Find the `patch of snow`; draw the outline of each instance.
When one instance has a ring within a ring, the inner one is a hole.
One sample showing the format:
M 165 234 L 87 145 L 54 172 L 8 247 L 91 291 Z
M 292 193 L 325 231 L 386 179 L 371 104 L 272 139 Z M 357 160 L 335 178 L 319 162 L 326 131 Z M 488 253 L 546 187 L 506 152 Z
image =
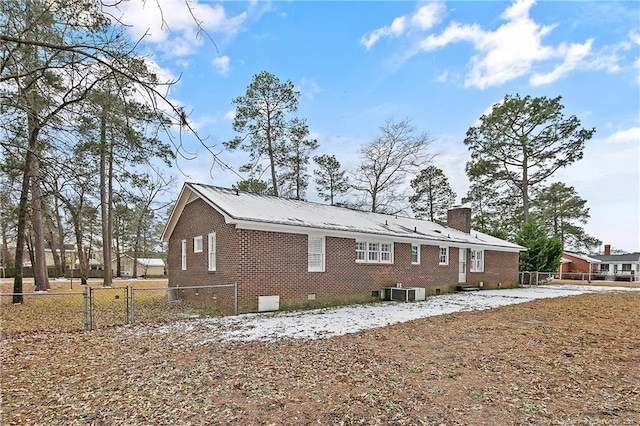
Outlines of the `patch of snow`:
M 427 317 L 466 311 L 484 310 L 507 305 L 517 304 L 539 299 L 573 296 L 578 294 L 620 291 L 640 291 L 640 288 L 605 287 L 572 285 L 546 285 L 542 286 L 472 292 L 466 292 L 427 297 L 425 301 L 413 302 L 386 302 L 302 311 L 246 314 L 235 316 L 184 321 L 162 326 L 154 330 L 160 333 L 170 333 L 191 334 L 198 338 L 200 344 L 240 341 L 271 341 L 285 339 L 308 339 L 327 338 Z

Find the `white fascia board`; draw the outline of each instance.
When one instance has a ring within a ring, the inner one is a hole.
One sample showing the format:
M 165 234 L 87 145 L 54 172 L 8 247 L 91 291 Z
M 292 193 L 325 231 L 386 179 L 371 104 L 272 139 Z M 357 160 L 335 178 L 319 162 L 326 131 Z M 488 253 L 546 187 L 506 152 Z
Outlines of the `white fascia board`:
M 176 203 L 173 208 L 161 237 L 161 242 L 168 242 L 171 234 L 184 208 L 189 197 L 189 193 L 191 193 L 191 191 L 186 184 L 182 188 Z

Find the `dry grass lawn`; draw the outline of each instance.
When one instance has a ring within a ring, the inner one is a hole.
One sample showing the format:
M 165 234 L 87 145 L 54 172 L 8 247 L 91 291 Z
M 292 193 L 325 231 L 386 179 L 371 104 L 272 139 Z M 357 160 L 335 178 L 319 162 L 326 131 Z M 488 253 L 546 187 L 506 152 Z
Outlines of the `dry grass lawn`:
M 46 332 L 4 336 L 0 351 L 1 425 L 190 425 L 335 425 L 640 425 L 640 292 L 621 292 L 542 300 L 485 311 L 460 313 L 434 317 L 324 340 L 235 343 L 199 345 L 179 334 L 139 333 L 136 326 L 85 332 L 56 333 Z

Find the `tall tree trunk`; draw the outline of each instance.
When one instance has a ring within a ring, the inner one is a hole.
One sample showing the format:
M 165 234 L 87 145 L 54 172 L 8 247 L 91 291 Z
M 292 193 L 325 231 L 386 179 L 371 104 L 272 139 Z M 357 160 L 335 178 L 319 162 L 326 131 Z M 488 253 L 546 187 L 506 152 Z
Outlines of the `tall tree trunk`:
M 103 286 L 108 287 L 112 286 L 111 255 L 111 243 L 112 231 L 109 225 L 109 221 L 111 206 L 109 193 L 111 192 L 111 172 L 111 164 L 108 172 L 107 167 L 107 163 L 111 163 L 111 159 L 109 155 L 109 149 L 107 145 L 106 123 L 107 115 L 107 108 L 103 106 L 102 111 L 100 125 L 100 144 L 101 148 L 100 155 L 100 191 L 103 250 Z
M 58 198 L 54 198 L 55 200 L 55 207 L 52 213 L 56 219 L 57 237 L 59 243 L 59 247 L 58 251 L 60 258 L 60 268 L 59 272 L 61 277 L 65 277 L 67 259 L 66 255 L 65 238 L 64 225 L 60 213 L 62 207 L 59 202 Z
M 113 236 L 114 244 L 113 248 L 115 256 L 113 260 L 115 263 L 115 275 L 118 279 L 122 277 L 122 258 L 123 254 L 122 251 L 123 243 L 121 239 L 123 232 L 123 226 L 124 219 L 119 215 L 115 221 L 114 219 L 114 232 Z
M 136 229 L 134 245 L 133 260 L 132 274 L 132 278 L 137 278 L 137 270 L 138 258 L 140 251 L 140 238 L 142 230 L 143 221 L 144 215 L 145 217 L 146 212 L 142 212 L 136 223 Z
M 273 195 L 277 197 L 279 196 L 275 167 L 276 163 L 275 155 L 273 145 L 274 141 L 272 139 L 271 121 L 268 117 L 267 124 L 267 146 L 268 154 L 270 162 L 270 167 L 272 182 L 273 191 Z
M 108 178 L 107 195 L 108 210 L 107 219 L 108 240 L 109 260 L 108 266 L 109 276 L 109 286 L 111 286 L 113 277 L 112 268 L 113 238 L 114 232 L 113 185 L 113 175 L 114 153 L 114 144 L 112 140 L 109 145 L 108 158 L 108 171 L 107 180 Z
M 75 236 L 78 260 L 78 264 L 80 273 L 81 282 L 82 286 L 87 284 L 88 268 L 88 254 L 83 244 L 83 237 L 81 219 L 79 219 L 80 214 L 76 215 L 72 214 L 73 223 Z M 72 264 L 71 267 L 73 271 L 74 265 Z
M 528 189 L 529 185 L 528 178 L 528 158 L 526 154 L 526 147 L 525 152 L 523 159 L 523 172 L 522 176 L 521 189 L 523 205 L 523 223 L 527 222 L 529 215 L 529 198 Z
M 38 156 L 35 155 L 32 163 L 31 186 L 31 197 L 32 213 L 31 217 L 34 242 L 35 261 L 34 268 L 34 278 L 36 291 L 46 291 L 50 289 L 46 260 L 45 249 L 45 237 L 44 224 L 42 210 L 42 199 L 40 186 L 39 167 L 40 162 Z M 37 146 L 37 140 L 35 140 L 29 145 Z M 38 137 L 32 137 L 34 140 Z
M 31 168 L 31 164 L 33 160 L 33 154 L 31 150 L 27 150 L 25 161 L 25 167 L 23 175 L 20 198 L 18 209 L 18 220 L 16 234 L 16 249 L 14 263 L 15 274 L 14 279 L 13 294 L 14 292 L 12 303 L 19 304 L 23 302 L 23 261 L 26 242 L 27 216 L 28 198 L 30 182 Z
M 0 266 L 2 266 L 2 274 L 0 277 L 3 278 L 6 276 L 6 269 L 9 263 L 10 259 L 10 253 L 8 247 L 8 224 L 6 221 L 2 221 L 1 228 L 2 245 L 0 255 Z
M 433 183 L 431 181 L 429 184 L 429 218 L 431 222 L 435 222 L 434 203 Z

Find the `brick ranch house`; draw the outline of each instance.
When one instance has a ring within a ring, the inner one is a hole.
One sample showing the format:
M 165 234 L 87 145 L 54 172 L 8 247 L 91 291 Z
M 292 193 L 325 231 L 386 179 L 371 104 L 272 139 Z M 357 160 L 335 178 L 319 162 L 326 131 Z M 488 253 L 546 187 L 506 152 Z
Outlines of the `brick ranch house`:
M 422 287 L 429 294 L 452 292 L 461 284 L 489 288 L 517 286 L 519 253 L 523 247 L 470 229 L 471 213 L 470 208 L 459 208 L 448 211 L 448 226 L 412 218 L 358 211 L 328 205 L 255 194 L 196 183 L 185 183 L 161 239 L 168 243 L 168 269 L 169 287 L 181 287 L 237 283 L 238 312 L 259 311 L 261 298 L 276 298 L 279 302 L 276 308 L 292 308 L 371 300 L 383 288 L 401 283 L 405 287 Z
M 560 266 L 558 268 L 558 278 L 563 279 L 589 279 L 593 276 L 595 280 L 598 270 L 598 265 L 600 264 L 600 260 L 594 258 L 583 254 L 566 251 L 564 251 L 562 255 Z

